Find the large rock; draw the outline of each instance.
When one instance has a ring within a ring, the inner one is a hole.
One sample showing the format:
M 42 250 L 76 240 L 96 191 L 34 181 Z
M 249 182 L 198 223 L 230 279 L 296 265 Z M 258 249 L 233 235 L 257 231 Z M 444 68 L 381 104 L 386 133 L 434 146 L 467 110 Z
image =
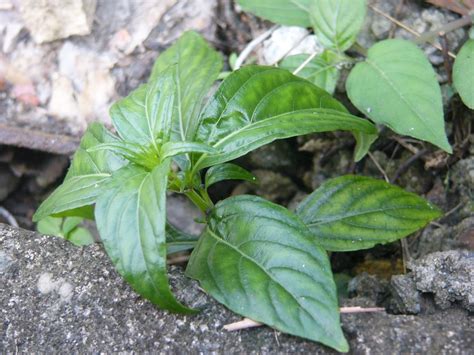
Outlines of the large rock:
M 66 38 L 72 35 L 85 35 L 90 34 L 96 6 L 96 0 L 20 0 L 19 8 L 26 25 L 36 43 L 40 43 L 52 41 L 59 39 Z
M 183 277 L 182 270 L 176 267 L 171 268 L 171 281 L 180 298 L 190 306 L 202 308 L 202 312 L 195 316 L 174 315 L 157 309 L 134 293 L 115 271 L 100 245 L 94 245 L 80 250 L 63 240 L 16 229 L 0 224 L 0 353 L 26 352 L 47 353 L 57 352 L 68 353 L 91 353 L 129 351 L 209 353 L 335 353 L 315 343 L 277 333 L 265 327 L 229 333 L 222 329 L 223 325 L 240 319 L 200 291 L 196 283 Z M 468 315 L 458 307 L 449 310 L 418 316 L 395 316 L 382 313 L 343 315 L 343 327 L 354 353 L 467 353 L 474 348 L 472 329 Z M 352 305 L 363 305 L 355 298 Z

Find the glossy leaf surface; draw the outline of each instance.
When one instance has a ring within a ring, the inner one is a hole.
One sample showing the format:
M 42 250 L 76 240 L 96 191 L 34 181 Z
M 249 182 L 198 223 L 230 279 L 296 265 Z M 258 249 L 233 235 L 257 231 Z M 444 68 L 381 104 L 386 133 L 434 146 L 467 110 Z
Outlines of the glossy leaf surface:
M 123 166 L 126 162 L 111 151 L 99 151 L 89 152 L 88 149 L 103 143 L 110 142 L 114 142 L 115 138 L 99 123 L 92 123 L 85 133 L 81 141 L 80 146 L 74 155 L 71 165 L 64 181 L 41 205 L 36 212 L 33 218 L 34 221 L 38 221 L 50 215 L 54 215 L 93 204 L 101 190 L 101 186 L 111 176 L 112 172 Z M 80 209 L 78 215 L 83 215 Z M 73 212 L 68 215 L 74 215 Z
M 348 175 L 329 180 L 300 203 L 297 209 L 296 213 L 308 227 L 311 231 L 316 242 L 326 249 L 333 251 L 350 251 L 369 248 L 377 244 L 390 242 L 405 237 L 423 227 L 432 220 L 440 216 L 440 211 L 425 200 L 396 186 L 389 184 L 384 181 L 366 177 Z
M 452 151 L 446 136 L 444 128 L 444 119 L 441 92 L 435 72 L 421 50 L 410 41 L 396 39 L 379 42 L 369 49 L 367 61 L 357 64 L 351 72 L 346 83 L 347 92 L 350 99 L 359 110 L 378 123 L 387 125 L 396 132 L 402 135 L 406 135 L 430 142 L 448 152 Z
M 150 172 L 134 165 L 128 165 L 115 173 L 97 202 L 95 212 L 97 226 L 107 253 L 120 274 L 127 280 L 136 292 L 162 308 L 178 312 L 190 312 L 191 310 L 182 305 L 176 300 L 169 287 L 166 266 L 166 235 L 165 231 L 166 219 L 166 194 L 167 178 L 170 168 L 170 161 L 166 161 Z
M 153 147 L 157 150 L 157 139 L 169 136 L 171 131 L 171 122 L 176 98 L 175 94 L 174 69 L 170 68 L 158 76 L 147 84 L 142 85 L 131 93 L 126 97 L 116 102 L 110 109 L 110 114 L 114 125 L 120 137 L 127 142 Z
M 181 141 L 183 142 L 169 142 L 164 144 L 161 148 L 161 158 L 164 159 L 175 156 L 181 154 L 189 153 L 194 152 L 198 153 L 215 154 L 219 152 L 216 149 L 206 144 L 202 143 L 191 142 L 187 142 Z
M 327 48 L 332 48 L 342 52 L 350 48 L 355 41 L 360 30 L 364 22 L 367 8 L 366 4 L 366 0 L 312 0 L 310 6 L 309 11 L 311 22 L 318 40 Z
M 317 56 L 308 63 L 307 63 L 303 69 L 298 72 L 297 76 L 304 78 L 333 95 L 339 76 L 339 71 L 337 67 L 338 60 L 336 55 L 327 51 L 322 54 Z M 280 63 L 279 67 L 287 70 L 293 72 L 308 58 L 309 54 L 298 54 L 296 55 L 288 56 Z
M 337 130 L 359 131 L 371 134 L 375 133 L 375 127 L 369 122 L 348 114 L 345 108 L 325 91 L 305 80 L 293 75 L 285 70 L 271 67 L 247 66 L 231 74 L 221 85 L 202 114 L 203 119 L 197 135 L 197 141 L 206 142 L 222 152 L 211 156 L 203 156 L 196 165 L 201 168 L 225 162 L 241 156 L 254 149 L 278 139 L 286 138 L 309 133 Z
M 320 342 L 341 351 L 348 351 L 348 346 L 340 328 L 336 289 L 327 255 L 310 237 L 306 228 L 298 218 L 286 209 L 258 197 L 242 195 L 228 199 L 219 203 L 211 214 L 208 227 L 203 233 L 187 267 L 187 275 L 200 281 L 202 287 L 220 302 L 235 312 L 285 332 Z
M 237 2 L 244 10 L 252 13 L 258 16 L 278 24 L 293 26 L 308 27 L 311 25 L 308 12 L 309 4 L 314 0 L 257 0 L 259 1 L 251 0 L 237 0 Z
M 195 32 L 186 32 L 173 45 L 160 55 L 154 65 L 150 80 L 155 80 L 171 67 L 174 72 L 174 81 L 175 83 L 173 92 L 167 92 L 168 95 L 174 95 L 175 99 L 175 107 L 173 112 L 172 133 L 172 140 L 192 141 L 199 122 L 199 114 L 202 107 L 203 100 L 222 69 L 223 63 L 222 59 L 219 53 L 209 46 L 202 36 Z
M 206 188 L 212 185 L 221 181 L 228 180 L 243 180 L 256 183 L 256 177 L 252 173 L 241 167 L 237 165 L 230 163 L 226 163 L 211 167 L 206 173 L 205 178 L 205 184 Z
M 454 84 L 462 100 L 469 108 L 474 109 L 474 39 L 469 39 L 462 47 L 456 58 L 453 68 L 453 78 Z

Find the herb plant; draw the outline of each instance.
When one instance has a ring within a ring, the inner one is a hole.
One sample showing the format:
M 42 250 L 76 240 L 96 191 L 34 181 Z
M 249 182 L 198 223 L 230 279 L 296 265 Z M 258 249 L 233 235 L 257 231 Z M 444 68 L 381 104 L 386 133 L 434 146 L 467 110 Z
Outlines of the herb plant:
M 346 88 L 349 99 L 358 109 L 375 123 L 386 125 L 399 134 L 409 136 L 432 143 L 447 152 L 452 154 L 452 149 L 446 137 L 445 130 L 441 90 L 434 70 L 422 51 L 412 41 L 397 39 L 389 39 L 378 42 L 367 50 L 356 42 L 357 36 L 363 24 L 367 9 L 367 0 L 236 0 L 244 9 L 271 21 L 284 25 L 312 27 L 319 42 L 326 49 L 323 53 L 313 56 L 303 54 L 286 57 L 279 65 L 285 69 L 292 70 L 305 66 L 297 73 L 332 93 L 339 78 L 339 68 L 345 64 L 353 67 L 346 82 Z M 472 71 L 472 56 L 456 66 L 465 74 L 458 75 L 457 86 L 461 96 L 468 106 L 472 99 L 472 76 L 466 74 Z M 360 160 L 365 154 L 378 135 L 360 135 L 361 144 L 356 148 L 356 160 Z M 349 49 L 357 51 L 364 57 L 362 61 L 345 53 Z M 468 43 L 461 53 L 466 58 L 474 46 Z
M 252 174 L 230 161 L 274 140 L 316 132 L 339 130 L 350 131 L 357 137 L 376 134 L 375 126 L 367 120 L 351 115 L 340 103 L 314 84 L 283 69 L 259 66 L 247 66 L 228 75 L 203 108 L 203 101 L 222 68 L 222 58 L 197 34 L 189 31 L 157 59 L 148 82 L 112 106 L 110 113 L 117 136 L 98 123 L 91 124 L 85 133 L 64 181 L 37 210 L 34 219 L 41 220 L 48 216 L 78 216 L 95 219 L 105 249 L 118 271 L 138 293 L 163 309 L 185 313 L 197 312 L 178 302 L 169 288 L 166 264 L 167 255 L 185 250 L 193 249 L 185 274 L 199 281 L 205 290 L 231 310 L 285 332 L 323 343 L 340 351 L 348 351 L 348 346 L 340 326 L 336 288 L 326 250 L 346 251 L 367 248 L 407 236 L 441 214 L 438 210 L 419 197 L 387 183 L 367 177 L 345 176 L 330 180 L 302 201 L 295 212 L 256 196 L 243 195 L 229 198 L 214 204 L 207 192 L 209 186 L 227 179 L 255 180 Z M 185 195 L 202 211 L 206 226 L 201 236 L 186 235 L 166 220 L 166 197 L 168 191 Z

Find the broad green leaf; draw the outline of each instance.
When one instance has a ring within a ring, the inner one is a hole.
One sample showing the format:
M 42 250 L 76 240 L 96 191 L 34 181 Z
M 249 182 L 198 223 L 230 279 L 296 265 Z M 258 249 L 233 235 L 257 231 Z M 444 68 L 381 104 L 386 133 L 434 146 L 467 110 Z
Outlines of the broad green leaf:
M 453 68 L 453 78 L 454 84 L 463 101 L 469 108 L 474 109 L 474 39 L 470 39 L 463 45 L 456 58 Z
M 237 0 L 237 2 L 244 10 L 252 13 L 258 16 L 278 24 L 292 26 L 309 27 L 311 24 L 309 17 L 308 10 L 310 3 L 314 0 Z
M 339 71 L 337 67 L 338 61 L 338 56 L 326 50 L 325 52 L 317 56 L 308 63 L 306 65 L 303 69 L 298 72 L 298 76 L 306 79 L 331 94 L 333 94 L 340 75 Z M 279 67 L 286 70 L 293 72 L 308 58 L 309 54 L 298 54 L 296 55 L 288 56 L 280 63 Z
M 435 72 L 421 50 L 416 45 L 409 41 L 397 39 L 381 41 L 369 49 L 366 61 L 357 64 L 351 72 L 346 83 L 349 98 L 356 107 L 377 123 L 385 124 L 399 134 L 411 136 L 431 143 L 450 153 L 452 152 L 445 133 L 441 91 L 437 81 Z
M 197 153 L 201 153 L 214 154 L 219 152 L 216 149 L 204 143 L 190 142 L 180 141 L 182 142 L 169 142 L 164 144 L 161 148 L 161 159 L 165 159 L 171 157 L 181 154 L 190 153 L 194 152 Z
M 327 48 L 333 48 L 341 52 L 350 48 L 355 41 L 364 21 L 367 9 L 366 0 L 311 0 L 309 10 L 311 23 L 319 42 Z
M 80 146 L 74 155 L 71 165 L 64 181 L 40 206 L 33 217 L 33 221 L 38 221 L 50 215 L 56 215 L 67 212 L 68 215 L 76 215 L 75 212 L 79 212 L 77 215 L 84 216 L 82 207 L 88 206 L 93 204 L 101 190 L 101 186 L 111 176 L 112 172 L 118 169 L 126 163 L 124 160 L 110 151 L 101 151 L 89 152 L 88 149 L 97 145 L 108 142 L 115 142 L 115 138 L 106 130 L 104 126 L 98 123 L 94 123 L 89 126 L 82 139 Z
M 292 213 L 286 209 L 258 197 L 241 195 L 220 202 L 211 213 L 208 226 L 201 236 L 197 246 L 193 252 L 186 271 L 187 275 L 198 280 L 203 288 L 220 302 L 233 311 L 256 321 L 264 323 L 281 331 L 323 343 L 340 351 L 348 351 L 348 346 L 340 327 L 336 288 L 326 252 L 315 243 L 303 223 Z
M 367 177 L 348 175 L 329 180 L 300 203 L 296 210 L 297 214 L 310 229 L 317 243 L 327 250 L 336 251 L 350 251 L 369 248 L 377 244 L 391 242 L 407 236 L 423 227 L 432 220 L 440 216 L 440 211 L 425 200 L 414 194 L 380 180 Z
M 94 239 L 92 235 L 86 228 L 78 227 L 71 231 L 71 232 L 67 237 L 66 239 L 72 243 L 77 246 L 84 246 L 89 245 L 94 243 Z
M 212 185 L 221 181 L 228 180 L 245 180 L 251 182 L 256 183 L 257 179 L 254 175 L 245 169 L 237 165 L 230 163 L 223 164 L 217 165 L 208 169 L 205 176 L 205 183 L 206 189 Z
M 107 253 L 119 272 L 139 294 L 165 309 L 178 312 L 190 312 L 191 310 L 180 304 L 173 295 L 168 284 L 166 265 L 166 239 L 165 235 L 166 215 L 166 194 L 167 178 L 170 168 L 169 160 L 157 166 L 153 171 L 149 172 L 135 165 L 129 165 L 114 173 L 104 192 L 98 198 L 95 211 L 96 223 Z
M 168 70 L 164 71 L 147 83 L 140 86 L 126 97 L 113 104 L 110 110 L 112 121 L 120 137 L 126 142 L 143 145 L 157 151 L 157 138 L 167 138 L 171 133 L 171 122 L 176 99 L 175 92 L 174 68 L 170 67 Z
M 175 107 L 173 112 L 172 133 L 172 140 L 191 141 L 199 124 L 199 113 L 202 107 L 203 100 L 222 69 L 223 61 L 220 54 L 210 47 L 208 43 L 204 40 L 202 36 L 195 32 L 187 32 L 181 36 L 177 42 L 160 55 L 154 65 L 150 80 L 155 80 L 165 71 L 172 66 L 174 73 L 174 90 L 166 93 L 175 96 Z
M 230 75 L 221 85 L 202 114 L 203 119 L 196 138 L 197 141 L 205 142 L 220 150 L 219 154 L 202 156 L 196 164 L 195 168 L 203 168 L 234 159 L 275 140 L 310 133 L 337 130 L 359 131 L 370 134 L 376 134 L 375 127 L 367 121 L 348 114 L 346 109 L 326 92 L 306 80 L 293 75 L 287 71 L 279 68 L 255 66 L 246 66 Z
M 166 236 L 167 254 L 169 255 L 175 253 L 184 251 L 192 249 L 197 245 L 198 237 L 191 235 L 180 230 L 168 222 L 166 225 Z

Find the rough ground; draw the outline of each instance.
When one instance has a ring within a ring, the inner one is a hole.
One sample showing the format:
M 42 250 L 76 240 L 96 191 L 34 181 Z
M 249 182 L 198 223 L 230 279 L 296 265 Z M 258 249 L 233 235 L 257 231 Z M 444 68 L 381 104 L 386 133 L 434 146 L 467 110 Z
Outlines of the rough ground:
M 99 245 L 80 249 L 60 239 L 41 235 L 0 224 L 0 335 L 0 352 L 50 353 L 60 351 L 64 353 L 78 352 L 85 353 L 128 351 L 153 351 L 203 353 L 333 353 L 333 351 L 314 343 L 277 333 L 265 327 L 228 333 L 222 329 L 223 325 L 240 319 L 200 291 L 196 283 L 184 278 L 181 269 L 173 267 L 171 271 L 172 282 L 184 302 L 191 306 L 201 308 L 202 312 L 195 316 L 174 315 L 158 310 L 135 294 L 117 274 Z M 416 316 L 394 315 L 383 313 L 342 315 L 343 327 L 353 353 L 438 353 L 468 354 L 474 347 L 474 338 L 472 322 L 467 313 L 460 308 L 455 307 L 444 311 Z M 351 299 L 351 305 L 364 305 L 364 299 Z

